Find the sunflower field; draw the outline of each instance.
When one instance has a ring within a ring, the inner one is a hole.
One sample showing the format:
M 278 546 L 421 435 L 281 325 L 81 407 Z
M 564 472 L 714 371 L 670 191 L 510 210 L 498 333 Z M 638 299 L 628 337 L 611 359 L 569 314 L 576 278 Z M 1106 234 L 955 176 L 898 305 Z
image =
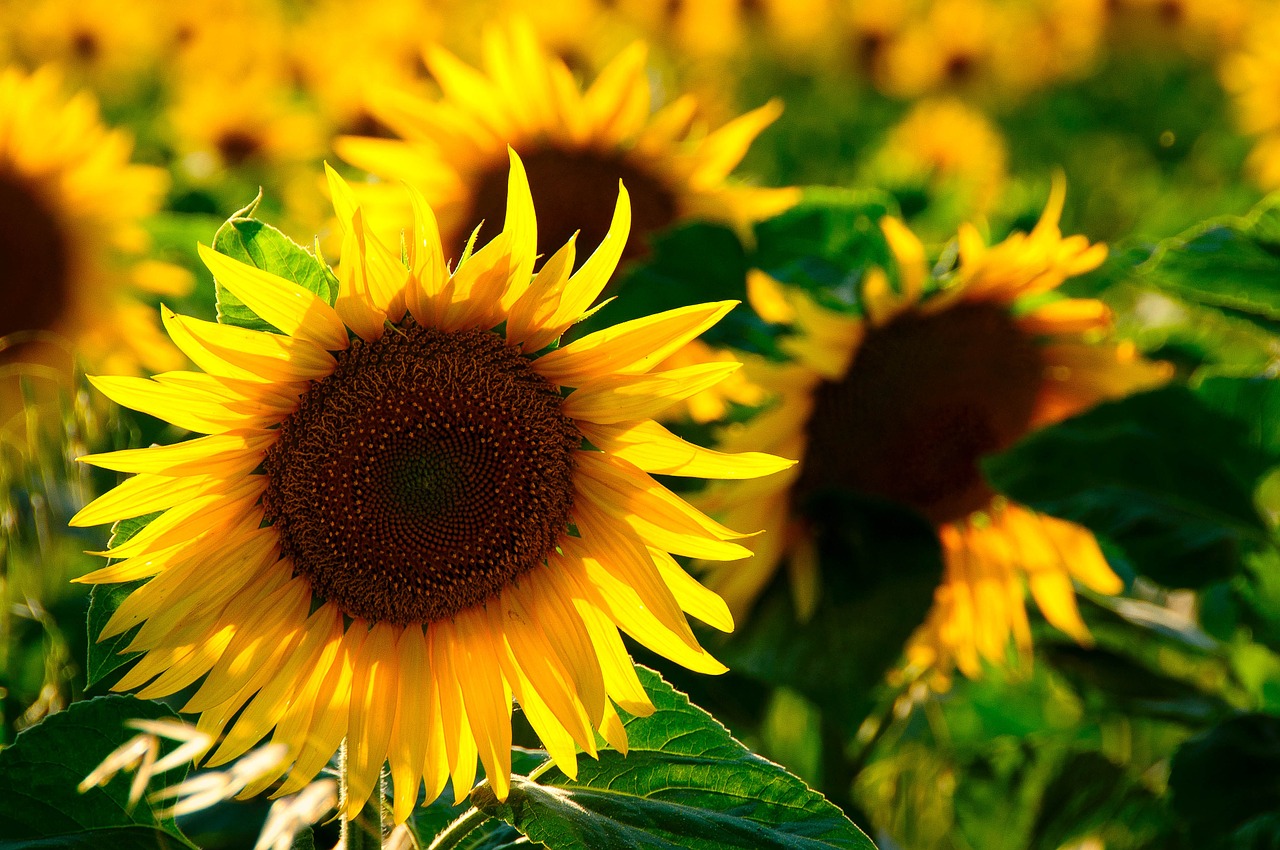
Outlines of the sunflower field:
M 1280 2 L 1268 0 L 0 0 L 0 847 L 4 850 L 503 850 L 719 850 L 1207 850 L 1280 848 Z

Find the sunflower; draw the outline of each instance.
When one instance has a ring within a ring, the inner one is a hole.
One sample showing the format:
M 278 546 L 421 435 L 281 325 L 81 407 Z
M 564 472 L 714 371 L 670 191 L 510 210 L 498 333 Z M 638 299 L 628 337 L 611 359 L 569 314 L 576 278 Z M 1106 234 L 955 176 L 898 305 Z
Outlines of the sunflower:
M 179 353 L 165 344 L 150 311 L 130 297 L 130 290 L 166 294 L 181 294 L 191 282 L 184 271 L 159 262 L 138 260 L 148 243 L 140 220 L 157 209 L 167 185 L 161 169 L 129 163 L 131 143 L 127 136 L 100 123 L 96 101 L 86 91 L 69 98 L 62 93 L 60 75 L 48 68 L 29 74 L 11 68 L 0 72 L 0 259 L 0 430 L 15 416 L 16 375 L 69 375 L 72 351 L 97 368 L 135 371 L 139 364 L 161 369 L 181 364 Z
M 328 178 L 344 240 L 336 307 L 293 283 L 203 248 L 200 254 L 219 282 L 283 333 L 264 333 L 164 313 L 170 336 L 204 371 L 92 380 L 112 400 L 207 435 L 182 444 L 86 457 L 94 465 L 138 474 L 78 513 L 73 525 L 92 525 L 164 511 L 138 535 L 107 553 L 121 561 L 82 578 L 93 583 L 149 579 L 118 608 L 100 638 L 140 626 L 126 650 L 146 653 L 117 686 L 150 698 L 172 694 L 205 677 L 184 710 L 200 713 L 199 729 L 224 739 L 209 763 L 220 765 L 269 734 L 292 753 L 281 795 L 302 789 L 346 739 L 349 817 L 367 800 L 389 758 L 396 822 L 404 822 L 424 786 L 433 801 L 450 775 L 458 796 L 472 787 L 478 757 L 500 799 L 509 789 L 512 696 L 562 770 L 576 776 L 576 749 L 595 755 L 594 729 L 621 751 L 627 744 L 614 705 L 641 716 L 652 710 L 620 639 L 619 630 L 682 665 L 709 674 L 724 670 L 693 638 L 686 612 L 723 631 L 733 627 L 724 602 L 691 579 L 668 553 L 714 559 L 746 557 L 739 535 L 692 508 L 648 474 L 753 478 L 791 465 L 757 453 L 730 457 L 683 442 L 648 418 L 732 372 L 734 363 L 653 372 L 653 366 L 720 319 L 735 302 L 695 305 L 628 322 L 556 348 L 551 344 L 586 312 L 609 278 L 627 240 L 631 208 L 622 189 L 605 240 L 575 274 L 572 238 L 532 276 L 538 241 L 527 176 L 513 152 L 504 230 L 448 271 L 433 214 L 419 192 L 408 191 L 416 214 L 403 261 L 368 228 L 352 190 L 331 170 Z M 270 775 L 247 790 L 252 795 L 277 778 Z
M 302 21 L 288 32 L 290 62 L 299 82 L 331 125 L 341 132 L 377 136 L 386 133 L 368 109 L 365 94 L 373 86 L 426 91 L 419 46 L 444 28 L 440 11 L 415 0 L 385 0 L 357 5 L 331 1 L 309 5 Z
M 1220 71 L 1222 86 L 1233 96 L 1238 126 L 1245 134 L 1258 137 L 1249 157 L 1248 166 L 1255 181 L 1266 190 L 1280 189 L 1280 50 L 1276 46 L 1280 31 L 1280 13 L 1258 14 L 1242 47 L 1224 59 Z
M 884 142 L 867 164 L 867 171 L 876 178 L 869 183 L 909 189 L 928 189 L 932 195 L 950 196 L 970 216 L 986 215 L 997 200 L 1008 178 L 1008 153 L 1002 134 L 982 113 L 953 98 L 922 100 L 888 133 Z
M 9 3 L 0 13 L 4 15 L 3 30 L 13 34 L 17 56 L 31 66 L 56 64 L 78 83 L 91 85 L 101 95 L 112 100 L 134 93 L 144 77 L 153 72 L 161 47 L 159 35 L 149 5 L 141 3 L 119 3 L 112 0 L 37 0 L 31 3 Z
M 339 138 L 336 149 L 349 163 L 389 179 L 386 185 L 365 187 L 367 207 L 379 231 L 398 233 L 410 216 L 395 181 L 404 181 L 418 188 L 439 213 L 447 256 L 458 256 L 474 225 L 485 220 L 491 228 L 504 219 L 506 150 L 508 142 L 524 160 L 542 215 L 540 254 L 548 256 L 580 229 L 588 244 L 602 238 L 619 178 L 631 190 L 635 224 L 622 259 L 639 255 L 649 235 L 679 220 L 698 217 L 743 225 L 783 210 L 799 198 L 794 189 L 764 189 L 730 184 L 726 180 L 755 137 L 780 114 L 776 101 L 743 115 L 705 136 L 695 129 L 696 102 L 686 95 L 651 115 L 645 45 L 637 42 L 617 56 L 584 92 L 562 60 L 548 53 L 527 25 L 507 29 L 487 31 L 484 41 L 485 73 L 472 69 L 441 48 L 428 48 L 426 61 L 445 96 L 434 102 L 390 92 L 372 99 L 373 115 L 403 139 Z
M 295 105 L 291 88 L 283 78 L 283 67 L 271 69 L 264 67 L 246 76 L 189 76 L 181 81 L 175 102 L 169 113 L 176 145 L 182 154 L 184 167 L 196 179 L 206 179 L 224 170 L 278 167 L 314 162 L 322 151 L 322 135 L 317 117 Z
M 707 564 L 708 581 L 740 619 L 785 560 L 801 618 L 814 611 L 819 581 L 815 530 L 803 513 L 808 497 L 834 487 L 855 490 L 910 507 L 934 523 L 943 547 L 945 571 L 931 614 L 907 650 L 911 664 L 946 675 L 954 666 L 970 676 L 980 672 L 980 660 L 1004 661 L 1011 636 L 1024 655 L 1030 649 L 1023 581 L 1049 622 L 1082 642 L 1089 638 L 1075 603 L 1072 578 L 1097 592 L 1116 593 L 1122 588 L 1086 529 L 1035 512 L 997 495 L 982 478 L 978 460 L 1007 447 L 1037 427 L 1063 419 L 1100 401 L 1154 385 L 1167 377 L 1165 366 L 1142 361 L 1129 344 L 1104 341 L 1110 315 L 1101 301 L 1052 297 L 1065 278 L 1096 268 L 1106 251 L 1080 236 L 1063 238 L 1057 226 L 1064 194 L 1058 183 L 1036 228 L 989 248 L 969 225 L 959 231 L 959 264 L 929 292 L 924 247 L 901 222 L 887 217 L 881 224 L 897 262 L 898 292 L 879 268 L 864 278 L 861 317 L 828 309 L 756 272 L 751 281 L 753 302 L 763 318 L 794 327 L 782 344 L 793 359 L 784 363 L 751 362 L 752 377 L 773 394 L 775 402 L 749 423 L 726 432 L 725 448 L 754 448 L 801 460 L 797 468 L 768 480 L 737 485 L 713 484 L 703 505 L 729 522 L 765 528 L 767 533 L 749 542 L 756 554 L 752 561 L 723 568 Z

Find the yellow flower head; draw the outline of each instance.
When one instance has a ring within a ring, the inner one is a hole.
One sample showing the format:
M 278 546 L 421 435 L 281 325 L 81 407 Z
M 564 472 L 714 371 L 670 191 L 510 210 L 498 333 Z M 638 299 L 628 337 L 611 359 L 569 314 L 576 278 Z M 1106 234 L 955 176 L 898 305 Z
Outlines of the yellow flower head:
M 1002 136 L 985 116 L 955 98 L 920 101 L 889 133 L 882 147 L 875 155 L 869 167 L 882 184 L 894 185 L 907 182 L 930 187 L 934 192 L 954 192 L 971 216 L 985 215 L 996 201 L 1007 179 L 1007 150 Z
M 375 87 L 417 90 L 426 88 L 422 76 L 420 49 L 425 40 L 432 40 L 443 27 L 442 12 L 416 0 L 380 0 L 358 4 L 332 1 L 310 5 L 302 22 L 289 30 L 290 61 L 301 84 L 331 124 L 341 132 L 379 135 L 381 129 L 367 107 L 367 93 Z
M 1238 124 L 1244 133 L 1259 137 L 1247 163 L 1258 185 L 1268 190 L 1280 189 L 1280 45 L 1276 42 L 1280 35 L 1280 12 L 1263 15 L 1258 15 L 1248 37 L 1240 49 L 1225 58 L 1220 69 L 1222 85 L 1234 98 Z
M 163 170 L 129 163 L 131 140 L 123 133 L 102 125 L 95 100 L 86 91 L 69 98 L 62 93 L 60 76 L 48 68 L 31 74 L 8 68 L 0 74 L 0 282 L 0 431 L 14 414 L 14 376 L 49 369 L 57 376 L 69 373 L 68 352 L 76 352 L 96 368 L 133 371 L 140 363 L 162 369 L 180 362 L 177 352 L 165 344 L 148 309 L 130 298 L 130 289 L 173 294 L 185 291 L 190 279 L 181 269 L 137 258 L 148 245 L 140 220 L 157 209 L 167 185 Z
M 418 188 L 439 213 L 447 256 L 458 256 L 474 225 L 483 220 L 494 228 L 504 215 L 507 144 L 523 158 L 542 217 L 540 253 L 547 256 L 579 229 L 588 244 L 602 237 L 617 180 L 622 179 L 632 193 L 634 225 L 624 258 L 638 254 L 650 233 L 682 219 L 703 218 L 743 225 L 787 208 L 799 197 L 795 190 L 750 188 L 731 184 L 725 179 L 742 158 L 753 139 L 778 116 L 781 107 L 774 101 L 706 135 L 696 129 L 694 100 L 686 95 L 652 114 L 645 45 L 636 43 L 616 57 L 584 91 L 565 64 L 540 45 L 527 25 L 486 32 L 484 72 L 471 68 L 441 48 L 429 48 L 426 62 L 445 95 L 435 103 L 390 92 L 372 104 L 375 116 L 404 140 L 346 137 L 338 140 L 337 151 L 353 164 L 391 180 L 386 184 L 364 189 L 374 226 L 397 233 L 409 216 L 395 181 L 403 181 Z
M 753 362 L 753 376 L 776 401 L 753 421 L 726 434 L 725 447 L 759 449 L 800 460 L 798 467 L 772 479 L 738 485 L 714 484 L 704 504 L 728 521 L 768 529 L 749 543 L 757 554 L 746 565 L 707 566 L 710 582 L 739 617 L 745 613 L 782 563 L 786 562 L 802 617 L 816 605 L 819 578 L 814 532 L 802 512 L 808 496 L 834 487 L 855 490 L 911 507 L 935 524 L 943 545 L 946 572 L 931 615 L 908 651 L 911 662 L 946 673 L 954 665 L 970 676 L 980 672 L 979 658 L 1002 662 L 1011 636 L 1022 651 L 1029 650 L 1029 631 L 1023 603 L 1024 580 L 1048 621 L 1080 640 L 1088 639 L 1071 591 L 1073 578 L 1102 593 L 1121 589 L 1088 531 L 1009 502 L 992 491 L 978 468 L 981 456 L 1003 450 L 1035 428 L 1076 413 L 1100 401 L 1154 385 L 1167 376 L 1165 367 L 1140 360 L 1130 345 L 1104 341 L 1110 319 L 1106 307 L 1096 300 L 1061 298 L 1022 309 L 1021 298 L 1049 293 L 1067 278 L 1098 266 L 1106 250 L 1080 236 L 1063 238 L 1058 227 L 1063 191 L 1059 183 L 1037 227 L 989 248 L 972 226 L 960 230 L 957 268 L 932 287 L 923 246 L 901 222 L 887 217 L 881 224 L 896 259 L 898 288 L 877 268 L 867 275 L 862 290 L 862 317 L 832 311 L 758 273 L 751 281 L 753 302 L 764 319 L 791 325 L 797 333 L 782 342 L 792 360 L 782 365 Z
M 17 55 L 30 65 L 57 64 L 78 84 L 88 84 L 109 98 L 133 92 L 144 75 L 152 71 L 160 49 L 160 35 L 147 3 L 119 3 L 112 0 L 35 0 L 30 3 L 6 3 L 4 29 L 13 33 Z
M 201 76 L 192 75 L 182 80 L 177 90 L 175 103 L 169 113 L 176 145 L 183 156 L 183 166 L 195 179 L 207 179 L 227 169 L 276 167 L 315 162 L 322 149 L 322 137 L 316 117 L 295 104 L 290 90 L 280 75 L 264 72 L 243 77 Z
M 597 731 L 619 750 L 627 745 L 615 706 L 643 716 L 652 710 L 620 639 L 619 630 L 682 665 L 711 674 L 724 670 L 693 638 L 686 612 L 723 631 L 733 627 L 724 603 L 685 574 L 670 553 L 715 560 L 746 557 L 740 534 L 703 516 L 649 474 L 753 478 L 786 468 L 789 462 L 757 454 L 729 457 L 674 438 L 650 417 L 733 372 L 734 363 L 655 371 L 654 366 L 720 319 L 734 302 L 701 304 L 631 321 L 550 350 L 551 343 L 588 312 L 621 256 L 631 222 L 628 195 L 622 190 L 604 241 L 576 272 L 572 238 L 533 275 L 538 239 L 526 173 L 513 153 L 503 232 L 449 270 L 433 213 L 419 192 L 408 190 L 415 215 L 402 250 L 379 241 L 349 187 L 330 170 L 330 188 L 344 237 L 336 306 L 297 284 L 202 248 L 201 256 L 221 284 L 282 333 L 259 332 L 165 313 L 170 336 L 204 372 L 171 372 L 148 379 L 103 377 L 92 380 L 110 398 L 207 436 L 176 445 L 91 456 L 90 464 L 138 474 L 82 510 L 72 524 L 93 525 L 162 511 L 144 530 L 107 554 L 121 560 L 82 579 L 94 583 L 150 579 L 119 606 L 101 637 L 140 627 L 126 649 L 146 653 L 117 686 L 151 698 L 172 694 L 204 678 L 184 710 L 200 713 L 199 729 L 223 740 L 210 762 L 218 765 L 243 753 L 267 734 L 290 750 L 286 795 L 306 785 L 346 738 L 350 816 L 365 803 L 389 759 L 396 821 L 404 822 L 424 786 L 433 801 L 450 775 L 458 795 L 472 787 L 478 756 L 499 799 L 509 788 L 512 696 L 562 771 L 576 776 L 576 749 L 595 755 Z M 268 776 L 245 791 L 261 791 L 276 777 Z

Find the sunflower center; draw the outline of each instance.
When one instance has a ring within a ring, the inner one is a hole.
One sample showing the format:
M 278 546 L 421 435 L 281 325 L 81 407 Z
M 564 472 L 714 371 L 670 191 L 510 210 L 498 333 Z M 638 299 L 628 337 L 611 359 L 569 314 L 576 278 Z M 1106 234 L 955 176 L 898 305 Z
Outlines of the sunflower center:
M 579 231 L 577 266 L 591 253 L 583 247 L 599 245 L 607 234 L 618 195 L 619 179 L 625 184 L 631 200 L 632 229 L 622 256 L 623 261 L 643 255 L 650 235 L 672 223 L 677 215 L 676 197 L 660 180 L 619 156 L 607 152 L 587 150 L 569 151 L 549 147 L 521 153 L 538 219 L 538 253 L 548 258 Z M 500 232 L 505 218 L 509 166 L 505 158 L 478 176 L 470 207 L 460 219 L 466 222 L 485 222 L 478 245 Z M 458 256 L 470 232 L 458 234 L 453 256 Z
M 271 480 L 264 499 L 268 518 L 279 532 L 282 550 L 311 582 L 314 594 L 337 604 L 349 616 L 401 624 L 432 622 L 483 602 L 545 559 L 566 529 L 573 498 L 573 453 L 582 442 L 575 424 L 563 414 L 560 390 L 534 371 L 529 361 L 492 333 L 476 330 L 449 333 L 420 327 L 410 319 L 372 344 L 358 341 L 340 356 L 337 370 L 304 393 L 298 409 L 283 425 L 263 464 Z
M 884 498 L 913 508 L 937 524 L 957 520 L 988 505 L 994 494 L 983 478 L 978 462 L 982 456 L 1007 448 L 1028 431 L 1042 379 L 1043 363 L 1035 342 L 1020 330 L 1003 306 L 992 304 L 966 304 L 932 315 L 905 314 L 884 327 L 870 329 L 844 379 L 820 385 L 808 427 L 808 442 L 796 495 L 798 500 L 820 490 L 843 487 Z
M 70 292 L 69 254 L 67 240 L 56 218 L 36 191 L 19 177 L 0 168 L 0 337 L 22 330 L 47 330 L 53 327 L 66 310 Z
M 217 137 L 215 145 L 220 157 L 225 164 L 231 167 L 237 167 L 243 165 L 260 152 L 263 146 L 262 141 L 258 136 L 244 129 L 229 129 Z
M 82 61 L 90 62 L 96 59 L 100 51 L 100 45 L 98 37 L 92 32 L 87 30 L 76 30 L 70 39 L 71 51 L 76 58 Z

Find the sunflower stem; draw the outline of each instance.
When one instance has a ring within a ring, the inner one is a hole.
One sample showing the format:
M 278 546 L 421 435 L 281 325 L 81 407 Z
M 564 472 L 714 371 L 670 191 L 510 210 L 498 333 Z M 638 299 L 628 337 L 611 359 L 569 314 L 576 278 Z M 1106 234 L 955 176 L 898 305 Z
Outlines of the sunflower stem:
M 461 846 L 461 842 L 473 831 L 491 817 L 476 807 L 472 807 L 466 811 L 437 835 L 426 850 L 449 850 Z

